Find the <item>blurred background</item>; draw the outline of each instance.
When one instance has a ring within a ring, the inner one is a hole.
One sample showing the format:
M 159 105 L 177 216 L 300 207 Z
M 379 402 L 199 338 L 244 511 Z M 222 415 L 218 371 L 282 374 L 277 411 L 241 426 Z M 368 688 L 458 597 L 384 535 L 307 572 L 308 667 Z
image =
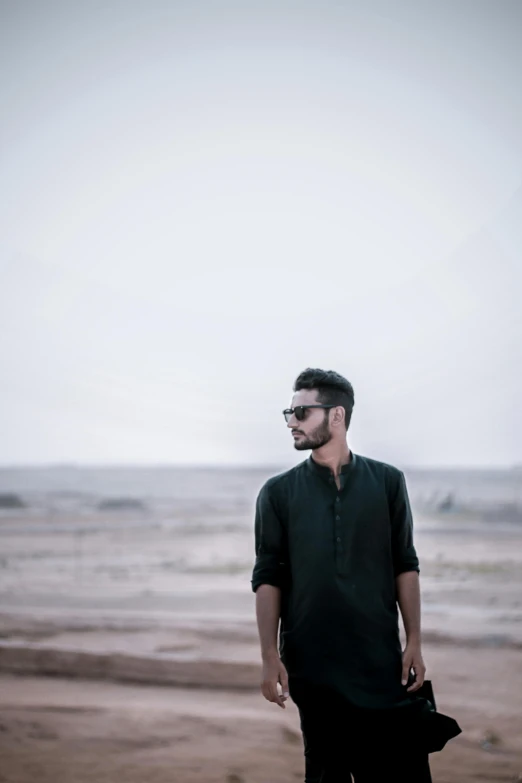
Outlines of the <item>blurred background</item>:
M 0 780 L 9 782 L 276 783 L 304 778 L 297 709 L 278 710 L 259 695 L 259 655 L 250 580 L 253 559 L 253 504 L 264 480 L 304 459 L 294 449 L 281 412 L 289 403 L 293 380 L 307 365 L 337 370 L 354 384 L 356 404 L 348 441 L 354 451 L 404 469 L 414 509 L 421 572 L 425 657 L 441 710 L 457 718 L 464 733 L 431 761 L 437 783 L 522 780 L 522 376 L 522 4 L 517 0 L 368 0 L 364 2 L 240 2 L 161 0 L 0 0 L 0 254 L 2 293 L 0 322 Z

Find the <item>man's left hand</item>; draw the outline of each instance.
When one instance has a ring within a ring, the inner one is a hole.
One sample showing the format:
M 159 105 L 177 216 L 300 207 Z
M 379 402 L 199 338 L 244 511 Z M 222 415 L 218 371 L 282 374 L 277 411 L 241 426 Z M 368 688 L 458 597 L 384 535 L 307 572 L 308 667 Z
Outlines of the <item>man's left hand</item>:
M 411 686 L 407 688 L 407 692 L 413 692 L 419 689 L 424 682 L 426 670 L 421 651 L 420 643 L 416 644 L 411 643 L 407 643 L 403 653 L 402 659 L 403 663 L 402 670 L 402 685 L 406 685 L 409 677 L 410 670 L 413 669 L 415 676 L 415 681 Z

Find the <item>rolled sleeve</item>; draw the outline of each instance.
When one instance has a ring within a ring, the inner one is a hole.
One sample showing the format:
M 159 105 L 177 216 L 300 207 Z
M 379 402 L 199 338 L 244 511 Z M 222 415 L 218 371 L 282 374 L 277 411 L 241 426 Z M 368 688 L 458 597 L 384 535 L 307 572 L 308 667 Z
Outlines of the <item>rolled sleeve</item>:
M 255 550 L 256 558 L 251 582 L 254 593 L 261 584 L 269 584 L 280 588 L 284 586 L 286 571 L 286 537 L 280 513 L 277 509 L 273 491 L 269 485 L 265 485 L 259 494 L 256 502 L 255 525 Z
M 393 567 L 395 576 L 408 571 L 420 571 L 419 562 L 413 539 L 413 521 L 404 474 L 398 471 L 390 505 Z

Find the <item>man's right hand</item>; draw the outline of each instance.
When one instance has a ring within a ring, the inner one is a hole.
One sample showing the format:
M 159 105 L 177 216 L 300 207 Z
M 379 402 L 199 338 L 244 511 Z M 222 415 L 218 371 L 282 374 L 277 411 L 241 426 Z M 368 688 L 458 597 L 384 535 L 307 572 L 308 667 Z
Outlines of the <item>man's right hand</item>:
M 261 690 L 266 700 L 278 704 L 281 708 L 285 709 L 285 701 L 289 698 L 288 675 L 286 669 L 278 655 L 275 653 L 263 661 L 262 678 Z M 282 689 L 282 695 L 279 695 L 277 686 L 279 682 Z

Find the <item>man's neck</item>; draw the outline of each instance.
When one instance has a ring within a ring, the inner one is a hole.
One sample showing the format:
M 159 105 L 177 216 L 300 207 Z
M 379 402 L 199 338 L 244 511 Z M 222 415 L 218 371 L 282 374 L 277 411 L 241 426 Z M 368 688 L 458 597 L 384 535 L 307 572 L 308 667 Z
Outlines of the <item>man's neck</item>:
M 352 455 L 347 442 L 344 441 L 340 443 L 329 443 L 319 449 L 313 450 L 312 455 L 314 461 L 318 464 L 329 468 L 336 479 L 339 476 L 342 466 L 347 464 L 351 461 Z

